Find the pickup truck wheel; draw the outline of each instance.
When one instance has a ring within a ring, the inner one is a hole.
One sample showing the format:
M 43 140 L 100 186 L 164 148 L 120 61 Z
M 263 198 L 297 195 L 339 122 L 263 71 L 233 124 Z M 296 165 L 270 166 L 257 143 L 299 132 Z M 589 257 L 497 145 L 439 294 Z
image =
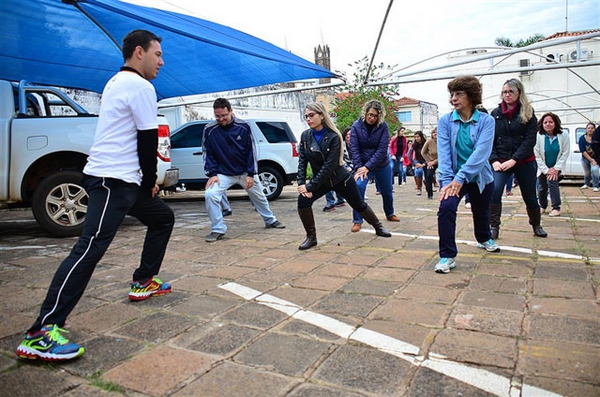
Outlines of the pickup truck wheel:
M 81 184 L 83 173 L 76 171 L 60 171 L 45 177 L 38 186 L 33 196 L 32 208 L 35 218 L 41 227 L 51 235 L 59 237 L 66 237 L 77 236 L 81 234 L 85 217 L 87 213 L 88 195 Z
M 283 189 L 284 183 L 283 177 L 281 175 L 277 170 L 268 166 L 259 167 L 259 172 L 258 177 L 264 193 L 267 199 L 270 201 L 277 199 L 280 195 Z

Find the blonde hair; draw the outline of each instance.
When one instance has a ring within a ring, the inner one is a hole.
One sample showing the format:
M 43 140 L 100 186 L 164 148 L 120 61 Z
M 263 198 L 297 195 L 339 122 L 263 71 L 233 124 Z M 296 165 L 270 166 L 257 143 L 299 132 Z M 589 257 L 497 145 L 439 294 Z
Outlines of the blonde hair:
M 505 85 L 507 85 L 512 89 L 517 91 L 520 97 L 518 98 L 521 108 L 519 120 L 522 124 L 526 124 L 534 115 L 534 111 L 525 93 L 524 87 L 521 81 L 515 78 L 511 78 L 504 83 L 502 87 Z M 501 99 L 503 99 L 502 92 L 501 93 Z
M 323 116 L 323 123 L 326 128 L 336 133 L 340 140 L 340 144 L 339 165 L 344 165 L 343 156 L 344 152 L 343 147 L 344 139 L 339 131 L 329 116 L 329 115 L 325 108 L 321 103 L 314 102 L 306 105 L 306 109 L 314 112 L 318 114 Z

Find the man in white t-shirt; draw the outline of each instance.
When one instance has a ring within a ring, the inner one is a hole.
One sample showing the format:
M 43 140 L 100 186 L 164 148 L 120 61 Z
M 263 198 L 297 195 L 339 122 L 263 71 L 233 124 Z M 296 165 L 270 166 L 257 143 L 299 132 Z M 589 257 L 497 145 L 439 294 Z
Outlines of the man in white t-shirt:
M 174 213 L 157 195 L 159 189 L 156 184 L 158 132 L 157 99 L 154 87 L 149 81 L 155 78 L 164 63 L 162 57 L 161 38 L 146 30 L 135 30 L 124 36 L 122 49 L 125 65 L 106 85 L 103 92 L 99 117 L 95 138 L 84 171 L 83 185 L 89 196 L 88 207 L 82 234 L 70 254 L 57 269 L 37 319 L 15 352 L 19 357 L 54 361 L 66 360 L 81 356 L 85 349 L 61 336 L 66 319 L 81 298 L 96 266 L 108 248 L 125 216 L 131 215 L 139 219 L 147 228 L 140 264 L 134 272 L 129 295 L 130 300 L 137 301 L 171 292 L 171 286 L 155 277 L 159 272 L 174 223 Z

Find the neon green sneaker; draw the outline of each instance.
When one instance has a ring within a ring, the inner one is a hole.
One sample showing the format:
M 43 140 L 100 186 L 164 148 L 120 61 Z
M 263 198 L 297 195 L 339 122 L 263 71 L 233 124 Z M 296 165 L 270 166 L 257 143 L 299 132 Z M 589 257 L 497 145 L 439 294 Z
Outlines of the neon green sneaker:
M 72 359 L 83 355 L 85 351 L 83 347 L 70 341 L 61 335 L 61 332 L 68 333 L 68 331 L 60 328 L 56 325 L 46 325 L 37 332 L 32 334 L 27 333 L 25 338 L 17 348 L 16 351 L 17 356 L 27 359 L 39 359 L 47 361 L 60 361 Z
M 172 288 L 170 284 L 162 282 L 161 280 L 155 277 L 153 278 L 143 285 L 136 281 L 131 283 L 131 289 L 129 293 L 129 299 L 133 301 L 138 301 L 145 300 L 149 298 L 153 295 L 161 295 L 165 294 L 170 293 Z

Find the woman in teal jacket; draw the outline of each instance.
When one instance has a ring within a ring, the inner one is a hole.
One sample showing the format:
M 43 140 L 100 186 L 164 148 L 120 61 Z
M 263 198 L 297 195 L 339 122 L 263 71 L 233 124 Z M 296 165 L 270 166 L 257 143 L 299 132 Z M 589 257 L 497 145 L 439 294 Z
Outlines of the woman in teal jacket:
M 501 250 L 491 238 L 489 226 L 490 206 L 494 185 L 493 173 L 488 159 L 492 150 L 495 123 L 492 117 L 476 109 L 476 105 L 481 104 L 482 90 L 480 82 L 474 76 L 460 76 L 447 83 L 451 102 L 455 110 L 443 116 L 438 123 L 437 147 L 438 151 L 438 168 L 440 189 L 438 217 L 439 250 L 440 260 L 434 270 L 439 273 L 447 273 L 456 266 L 455 258 L 458 254 L 455 237 L 457 209 L 462 198 L 465 194 L 469 195 L 474 226 L 474 233 L 479 247 L 493 253 Z

